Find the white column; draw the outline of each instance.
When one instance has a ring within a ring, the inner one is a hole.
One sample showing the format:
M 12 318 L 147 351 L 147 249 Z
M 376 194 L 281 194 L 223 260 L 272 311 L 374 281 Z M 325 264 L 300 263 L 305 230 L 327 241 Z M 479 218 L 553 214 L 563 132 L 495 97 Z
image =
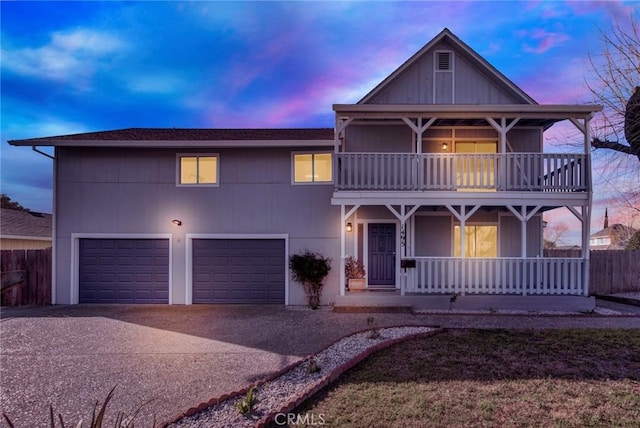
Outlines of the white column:
M 344 272 L 345 268 L 346 247 L 345 236 L 345 219 L 346 221 L 345 212 L 345 205 L 341 203 L 340 208 L 341 212 L 340 219 L 341 219 L 340 224 L 340 269 L 339 273 L 340 283 L 340 295 L 344 297 L 346 290 L 346 281 Z

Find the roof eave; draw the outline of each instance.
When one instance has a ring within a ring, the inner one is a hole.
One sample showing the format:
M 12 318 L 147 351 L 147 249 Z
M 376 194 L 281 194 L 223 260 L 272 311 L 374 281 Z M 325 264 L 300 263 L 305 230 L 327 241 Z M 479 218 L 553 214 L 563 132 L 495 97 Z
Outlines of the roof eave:
M 34 146 L 71 147 L 120 147 L 139 148 L 143 147 L 150 148 L 178 148 L 182 147 L 195 148 L 199 147 L 208 148 L 243 148 L 276 147 L 322 147 L 334 145 L 334 140 L 224 140 L 80 140 L 58 139 L 39 139 L 35 140 L 16 140 L 8 141 L 8 143 L 14 146 Z
M 385 114 L 389 117 L 400 117 L 404 114 L 442 117 L 443 118 L 477 118 L 495 115 L 506 117 L 524 117 L 531 118 L 535 117 L 548 118 L 580 118 L 587 117 L 602 110 L 602 106 L 589 104 L 581 105 L 555 105 L 521 104 L 475 105 L 449 104 L 443 105 L 419 104 L 334 104 L 333 109 L 338 116 L 342 113 L 351 117 L 356 114 L 373 115 Z

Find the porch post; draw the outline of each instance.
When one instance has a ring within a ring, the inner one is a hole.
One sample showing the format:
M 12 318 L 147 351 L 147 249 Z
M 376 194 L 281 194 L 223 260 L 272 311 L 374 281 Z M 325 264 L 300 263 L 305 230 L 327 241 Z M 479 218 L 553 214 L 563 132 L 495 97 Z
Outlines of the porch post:
M 593 114 L 591 114 L 585 118 L 584 128 L 586 164 L 586 173 L 588 177 L 587 183 L 588 195 L 588 204 L 583 212 L 584 221 L 583 228 L 584 241 L 583 246 L 584 271 L 583 275 L 584 281 L 583 292 L 585 297 L 589 295 L 590 269 L 590 253 L 589 242 L 591 218 L 592 201 L 593 195 L 592 179 L 591 158 L 590 143 L 591 145 L 590 129 L 589 124 Z
M 589 240 L 591 216 L 591 206 L 584 206 L 582 209 L 583 218 L 582 227 L 582 247 L 583 269 L 583 284 L 582 289 L 585 296 L 589 295 L 590 254 Z
M 527 239 L 527 207 L 522 205 L 521 210 L 521 257 L 526 259 Z
M 341 203 L 340 208 L 341 212 L 340 219 L 340 267 L 339 273 L 340 283 L 340 295 L 344 297 L 346 290 L 346 286 L 345 288 L 346 281 L 344 273 L 345 269 L 346 246 L 345 233 L 345 223 L 346 219 L 345 214 L 345 205 Z

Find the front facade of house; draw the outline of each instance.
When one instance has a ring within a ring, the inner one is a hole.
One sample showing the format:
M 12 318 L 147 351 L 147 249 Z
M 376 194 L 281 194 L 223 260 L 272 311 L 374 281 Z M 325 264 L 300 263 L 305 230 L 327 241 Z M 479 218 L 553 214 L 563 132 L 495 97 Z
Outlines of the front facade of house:
M 132 302 L 137 303 L 250 303 L 305 304 L 303 290 L 289 279 L 287 256 L 304 249 L 319 251 L 334 260 L 323 294 L 323 304 L 364 302 L 369 294 L 349 291 L 343 273 L 345 257 L 354 256 L 365 262 L 368 289 L 387 300 L 445 296 L 481 296 L 495 308 L 502 297 L 570 299 L 584 306 L 593 305 L 588 298 L 588 245 L 591 199 L 591 185 L 588 124 L 597 106 L 539 105 L 446 29 L 356 104 L 334 104 L 335 129 L 211 130 L 132 129 L 10 142 L 20 146 L 55 146 L 55 289 L 56 303 Z M 542 257 L 542 212 L 566 207 L 582 222 L 583 250 L 580 258 L 550 259 Z M 584 153 L 542 153 L 543 132 L 560 120 L 570 120 L 584 135 Z

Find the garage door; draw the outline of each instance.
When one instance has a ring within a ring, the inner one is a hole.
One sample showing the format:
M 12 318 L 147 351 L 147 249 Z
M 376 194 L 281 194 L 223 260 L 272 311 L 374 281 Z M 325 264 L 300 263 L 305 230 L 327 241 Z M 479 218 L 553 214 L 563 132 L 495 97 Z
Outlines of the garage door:
M 169 289 L 169 239 L 80 239 L 79 246 L 79 303 L 168 303 Z
M 285 304 L 285 241 L 281 239 L 194 239 L 192 251 L 193 263 L 193 303 L 258 303 Z

